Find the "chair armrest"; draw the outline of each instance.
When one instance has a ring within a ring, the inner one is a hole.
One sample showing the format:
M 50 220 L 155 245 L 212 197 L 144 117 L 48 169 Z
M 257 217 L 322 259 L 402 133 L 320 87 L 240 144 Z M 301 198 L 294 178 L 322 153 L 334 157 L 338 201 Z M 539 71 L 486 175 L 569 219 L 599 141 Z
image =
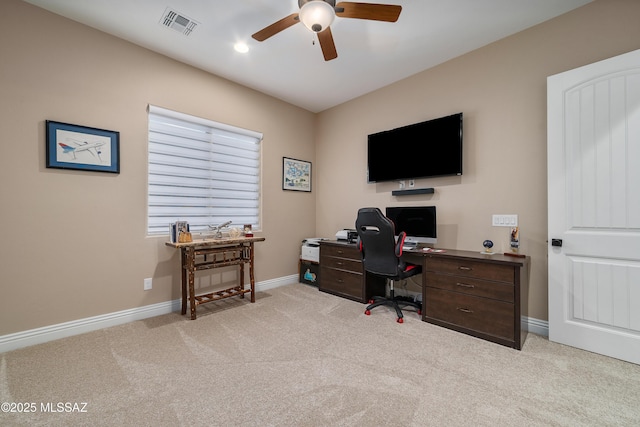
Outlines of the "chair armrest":
M 405 233 L 404 231 L 399 233 L 395 248 L 395 253 L 398 258 L 402 255 L 402 250 L 406 236 L 406 231 Z

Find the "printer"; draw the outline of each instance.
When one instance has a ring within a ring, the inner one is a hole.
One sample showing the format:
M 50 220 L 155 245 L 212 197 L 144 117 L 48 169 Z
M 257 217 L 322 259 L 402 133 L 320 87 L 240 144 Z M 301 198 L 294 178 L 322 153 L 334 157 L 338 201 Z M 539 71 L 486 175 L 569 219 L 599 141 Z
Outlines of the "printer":
M 357 232 L 355 229 L 342 229 L 344 230 L 339 230 L 335 235 L 337 240 L 345 240 L 349 242 L 350 243 L 354 243 L 356 242 L 358 237 Z
M 319 263 L 319 257 L 320 241 L 327 239 L 322 238 L 317 238 L 307 238 L 302 241 L 301 252 L 300 259 L 303 260 L 312 262 Z

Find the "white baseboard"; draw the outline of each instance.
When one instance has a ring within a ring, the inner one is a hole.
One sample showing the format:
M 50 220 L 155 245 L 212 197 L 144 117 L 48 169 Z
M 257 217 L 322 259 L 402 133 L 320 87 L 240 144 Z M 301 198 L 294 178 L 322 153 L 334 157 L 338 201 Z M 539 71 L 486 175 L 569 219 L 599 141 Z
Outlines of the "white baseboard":
M 256 291 L 265 291 L 269 289 L 277 288 L 277 287 L 290 284 L 299 282 L 299 274 L 293 274 L 295 275 L 286 276 L 261 282 L 256 284 Z
M 76 335 L 131 322 L 170 313 L 181 309 L 181 298 L 170 301 L 106 314 L 57 324 L 11 334 L 0 336 L 0 353 Z M 256 283 L 256 291 L 263 291 L 285 285 L 298 282 L 298 274 Z
M 43 327 L 11 334 L 0 336 L 0 353 L 6 352 L 29 346 L 89 332 L 135 321 L 179 311 L 181 307 L 181 299 L 170 301 L 77 320 Z M 298 282 L 300 277 L 296 274 L 256 283 L 256 291 L 263 291 Z M 522 327 L 533 333 L 544 336 L 548 336 L 548 322 L 533 318 L 522 317 Z
M 533 318 L 527 317 L 522 317 L 521 322 L 522 320 L 522 328 L 527 330 L 532 333 L 543 336 L 548 337 L 549 331 L 548 321 L 545 321 Z
M 180 309 L 181 300 L 174 300 L 165 302 L 82 319 L 62 323 L 6 335 L 0 337 L 0 353 L 59 339 L 130 322 L 160 315 L 167 314 Z

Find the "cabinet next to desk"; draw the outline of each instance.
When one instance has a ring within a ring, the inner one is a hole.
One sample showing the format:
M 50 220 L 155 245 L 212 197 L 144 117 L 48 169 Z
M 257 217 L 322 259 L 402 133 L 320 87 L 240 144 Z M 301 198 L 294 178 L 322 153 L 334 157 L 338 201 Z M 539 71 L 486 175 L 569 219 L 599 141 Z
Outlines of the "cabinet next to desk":
M 446 252 L 425 254 L 423 261 L 423 321 L 441 326 L 514 348 L 520 350 L 526 337 L 526 330 L 522 330 L 520 317 L 528 315 L 528 258 L 519 258 L 500 255 L 485 255 L 478 252 L 447 250 Z
M 386 282 L 383 278 L 373 276 L 364 272 L 361 254 L 355 244 L 341 241 L 320 241 L 320 273 L 318 286 L 320 291 L 329 293 L 363 303 L 367 303 L 374 295 L 384 295 Z

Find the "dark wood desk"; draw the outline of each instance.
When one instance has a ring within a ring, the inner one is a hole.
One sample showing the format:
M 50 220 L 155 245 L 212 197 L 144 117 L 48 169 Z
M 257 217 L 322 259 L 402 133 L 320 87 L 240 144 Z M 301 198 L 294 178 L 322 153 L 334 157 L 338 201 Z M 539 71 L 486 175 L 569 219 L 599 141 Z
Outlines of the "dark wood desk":
M 181 253 L 181 272 L 182 304 L 181 313 L 186 315 L 187 299 L 189 299 L 190 313 L 191 320 L 196 319 L 196 306 L 202 304 L 236 296 L 243 298 L 245 293 L 250 293 L 250 299 L 251 303 L 255 302 L 254 255 L 254 242 L 265 241 L 264 237 L 239 237 L 237 238 L 230 238 L 199 240 L 187 243 L 180 243 L 166 242 L 166 245 L 179 249 Z M 239 282 L 237 286 L 215 292 L 199 295 L 195 295 L 194 283 L 195 271 L 231 266 L 239 265 Z M 250 289 L 244 289 L 244 263 L 249 263 Z
M 521 258 L 507 256 L 500 254 L 487 255 L 478 251 L 444 250 L 440 253 L 418 249 L 403 251 L 403 258 L 408 262 L 422 265 L 422 293 L 423 297 L 422 320 L 431 323 L 520 350 L 525 340 L 527 331 L 521 327 L 522 317 L 528 315 L 528 293 L 529 257 Z M 365 273 L 361 261 L 361 256 L 355 244 L 339 241 L 321 241 L 320 246 L 320 274 L 319 290 L 365 303 L 374 295 L 385 295 L 385 281 L 380 277 Z
M 433 252 L 418 249 L 403 252 L 407 261 L 422 264 L 423 270 L 423 321 L 441 326 L 520 350 L 526 338 L 527 331 L 521 327 L 522 317 L 528 315 L 528 293 L 529 257 L 521 258 L 507 256 L 500 254 L 487 255 L 478 251 L 443 250 L 445 252 Z

